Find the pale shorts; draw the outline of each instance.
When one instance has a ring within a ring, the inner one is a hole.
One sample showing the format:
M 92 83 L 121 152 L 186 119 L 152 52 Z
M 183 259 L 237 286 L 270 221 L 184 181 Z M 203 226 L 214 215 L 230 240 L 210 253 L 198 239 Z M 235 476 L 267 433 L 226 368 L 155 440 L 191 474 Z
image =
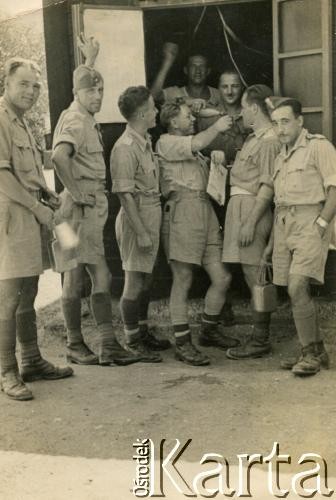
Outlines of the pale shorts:
M 81 183 L 80 189 L 85 192 L 89 192 L 95 196 L 95 203 L 94 207 L 77 205 L 73 200 L 69 192 L 65 189 L 61 194 L 62 204 L 57 216 L 60 221 L 68 222 L 73 229 L 79 236 L 79 244 L 76 250 L 74 260 L 74 253 L 70 253 L 64 250 L 62 259 L 66 266 L 68 260 L 74 263 L 74 267 L 79 264 L 99 264 L 105 255 L 103 236 L 104 227 L 108 216 L 108 202 L 105 192 L 102 190 L 95 191 L 94 186 L 91 191 L 83 188 L 83 183 Z
M 152 249 L 150 252 L 144 251 L 138 247 L 136 234 L 123 208 L 121 208 L 116 219 L 115 228 L 116 226 L 116 237 L 120 252 L 123 270 L 128 271 L 147 273 L 152 273 L 156 261 L 160 239 L 160 231 L 162 211 L 159 198 L 140 196 L 136 201 L 138 205 L 139 215 L 144 226 L 151 239 L 152 245 Z
M 239 247 L 239 234 L 242 223 L 246 220 L 255 205 L 256 197 L 252 195 L 235 195 L 230 198 L 226 214 L 224 229 L 224 241 L 223 246 L 222 261 L 228 263 L 238 263 L 259 266 L 264 251 L 267 245 L 272 228 L 273 220 L 273 214 L 269 208 L 258 222 L 256 226 L 254 238 L 252 243 L 246 247 Z
M 213 208 L 206 194 L 201 191 L 198 196 L 196 191 L 195 194 L 175 193 L 166 203 L 164 207 L 162 228 L 161 232 L 163 245 L 168 261 L 173 260 L 202 266 L 216 262 L 221 262 L 222 240 L 219 224 Z
M 315 221 L 321 211 L 322 205 L 301 205 L 281 209 L 277 209 L 274 227 L 273 273 L 273 280 L 276 285 L 287 286 L 289 275 L 294 274 L 309 277 L 321 284 L 324 282 L 324 273 L 332 230 L 332 224 L 327 228 L 322 238 Z
M 0 280 L 6 279 L 36 276 L 42 273 L 49 265 L 47 254 L 47 238 L 50 237 L 46 227 L 40 225 L 33 214 L 30 210 L 0 195 Z

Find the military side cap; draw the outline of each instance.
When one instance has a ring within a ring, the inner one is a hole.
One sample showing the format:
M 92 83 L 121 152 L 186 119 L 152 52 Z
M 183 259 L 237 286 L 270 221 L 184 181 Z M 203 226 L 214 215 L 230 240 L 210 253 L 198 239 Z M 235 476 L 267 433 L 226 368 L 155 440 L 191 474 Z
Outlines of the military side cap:
M 290 97 L 270 96 L 265 99 L 266 104 L 270 111 L 272 111 L 274 110 L 281 105 L 282 105 L 288 101 L 291 101 L 296 100 Z
M 94 69 L 84 65 L 80 65 L 74 70 L 73 77 L 73 86 L 74 90 L 86 89 L 91 88 L 97 85 L 101 82 L 103 82 L 103 77 L 99 72 Z

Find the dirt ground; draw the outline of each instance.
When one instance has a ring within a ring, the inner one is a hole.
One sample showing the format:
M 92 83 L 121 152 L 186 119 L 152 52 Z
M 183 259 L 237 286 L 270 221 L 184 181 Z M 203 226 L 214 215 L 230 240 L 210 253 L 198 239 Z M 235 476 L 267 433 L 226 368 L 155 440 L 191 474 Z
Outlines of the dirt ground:
M 288 305 L 284 303 L 273 317 L 272 330 L 273 354 L 263 360 L 229 361 L 221 350 L 213 348 L 206 349 L 213 363 L 207 367 L 192 367 L 175 360 L 173 348 L 163 353 L 163 362 L 159 364 L 140 363 L 127 367 L 74 366 L 75 376 L 68 380 L 30 383 L 35 395 L 34 401 L 21 403 L 0 396 L 0 464 L 2 472 L 0 500 L 51 499 L 119 499 L 136 498 L 129 492 L 135 472 L 132 443 L 138 438 L 150 438 L 158 445 L 163 438 L 171 444 L 178 438 L 182 443 L 191 437 L 192 441 L 181 459 L 192 467 L 204 453 L 218 453 L 226 457 L 231 464 L 237 465 L 237 454 L 270 453 L 274 442 L 280 443 L 280 452 L 292 455 L 292 465 L 286 465 L 286 473 L 298 471 L 297 460 L 303 453 L 314 452 L 322 456 L 329 466 L 329 476 L 336 476 L 336 457 L 334 439 L 336 434 L 335 355 L 334 341 L 336 304 L 320 299 L 319 304 L 322 326 L 333 363 L 329 371 L 324 370 L 314 377 L 302 379 L 278 368 L 281 357 L 297 351 L 298 346 Z M 45 357 L 59 364 L 65 363 L 65 340 L 59 301 L 40 309 L 38 320 L 41 345 Z M 226 330 L 242 340 L 251 333 L 248 302 L 238 301 L 233 305 L 239 324 Z M 159 322 L 158 334 L 172 339 L 166 300 L 152 304 L 151 315 L 154 323 Z M 89 314 L 84 314 L 84 332 L 88 343 L 95 350 L 97 339 L 94 324 Z M 201 301 L 192 301 L 190 311 L 196 343 L 199 327 L 197 320 Z M 113 305 L 115 329 L 120 335 L 122 330 L 116 301 Z M 175 491 L 165 497 L 173 500 L 185 497 Z

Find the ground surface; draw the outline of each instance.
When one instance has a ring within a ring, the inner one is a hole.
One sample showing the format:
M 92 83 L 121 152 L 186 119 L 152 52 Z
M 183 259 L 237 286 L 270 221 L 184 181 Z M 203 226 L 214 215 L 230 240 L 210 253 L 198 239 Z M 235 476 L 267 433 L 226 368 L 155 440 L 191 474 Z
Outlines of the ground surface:
M 122 500 L 135 497 L 129 492 L 135 472 L 132 444 L 137 438 L 151 438 L 157 445 L 164 437 L 170 445 L 177 437 L 182 443 L 191 437 L 192 441 L 182 457 L 185 469 L 195 468 L 204 453 L 220 453 L 237 467 L 237 453 L 270 453 L 275 441 L 280 443 L 280 451 L 292 455 L 292 465 L 285 468 L 286 473 L 298 472 L 297 460 L 303 453 L 314 452 L 322 455 L 329 465 L 329 476 L 336 476 L 336 455 L 335 448 L 336 422 L 334 333 L 336 328 L 335 303 L 319 302 L 323 328 L 333 363 L 331 369 L 308 379 L 294 378 L 291 373 L 279 370 L 279 359 L 298 348 L 288 307 L 284 304 L 273 318 L 272 335 L 274 354 L 265 360 L 229 361 L 221 350 L 206 349 L 212 360 L 210 367 L 192 367 L 175 360 L 172 349 L 163 353 L 164 361 L 159 364 L 138 364 L 128 367 L 75 367 L 75 377 L 66 380 L 51 382 L 37 382 L 30 384 L 36 399 L 25 403 L 11 401 L 0 395 L 0 468 L 2 476 L 0 483 L 0 500 L 51 499 L 97 500 L 110 499 Z M 40 295 L 39 330 L 41 345 L 46 358 L 60 364 L 65 363 L 64 332 L 58 301 L 46 307 Z M 237 317 L 242 323 L 227 330 L 240 339 L 251 333 L 248 305 L 238 301 L 234 306 Z M 161 323 L 160 335 L 170 336 L 167 304 L 163 301 L 152 304 L 151 317 Z M 91 317 L 87 314 L 83 319 L 87 342 L 95 349 L 97 338 Z M 193 301 L 190 309 L 196 341 L 199 328 L 197 317 L 201 303 Z M 115 330 L 121 334 L 121 326 L 116 303 L 113 303 Z M 173 500 L 185 497 L 167 485 L 166 497 Z M 58 294 L 58 280 L 54 281 L 51 294 Z M 261 487 L 262 479 L 255 475 L 256 488 Z M 274 497 L 255 493 L 259 500 Z

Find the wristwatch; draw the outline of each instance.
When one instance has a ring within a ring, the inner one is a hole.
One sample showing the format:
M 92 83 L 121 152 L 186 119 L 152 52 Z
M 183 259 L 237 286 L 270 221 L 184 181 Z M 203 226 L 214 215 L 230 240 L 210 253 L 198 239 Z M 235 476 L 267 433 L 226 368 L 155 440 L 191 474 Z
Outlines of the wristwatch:
M 324 219 L 320 216 L 318 216 L 315 222 L 322 228 L 325 229 L 328 227 L 329 223 Z

